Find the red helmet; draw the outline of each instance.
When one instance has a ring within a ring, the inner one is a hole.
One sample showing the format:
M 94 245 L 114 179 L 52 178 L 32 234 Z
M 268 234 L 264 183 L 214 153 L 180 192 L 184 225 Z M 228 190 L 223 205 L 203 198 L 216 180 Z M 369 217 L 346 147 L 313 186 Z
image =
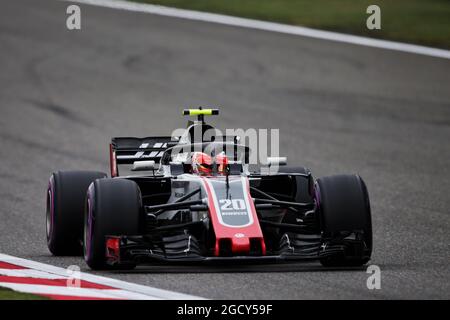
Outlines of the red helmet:
M 218 166 L 218 173 L 220 174 L 224 174 L 226 171 L 229 163 L 227 155 L 224 153 L 219 153 L 215 158 L 216 163 Z
M 202 152 L 194 152 L 192 156 L 192 172 L 197 174 L 206 175 L 211 175 L 213 172 L 213 164 L 212 157 Z M 223 152 L 215 157 L 215 163 L 217 166 L 217 172 L 220 174 L 224 174 L 226 171 L 229 163 L 228 158 Z
M 202 152 L 194 152 L 192 156 L 192 172 L 198 174 L 207 175 L 211 175 L 212 173 L 212 157 Z

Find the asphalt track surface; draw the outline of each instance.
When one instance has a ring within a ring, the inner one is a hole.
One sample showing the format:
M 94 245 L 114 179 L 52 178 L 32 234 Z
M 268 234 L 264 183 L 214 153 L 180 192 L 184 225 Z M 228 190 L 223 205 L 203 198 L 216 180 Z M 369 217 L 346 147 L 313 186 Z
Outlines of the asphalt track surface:
M 172 129 L 186 125 L 179 111 L 187 105 L 219 105 L 223 114 L 212 122 L 220 128 L 280 128 L 281 150 L 292 164 L 301 164 L 310 168 L 316 177 L 337 173 L 359 173 L 368 184 L 373 212 L 374 247 L 372 263 L 381 267 L 381 290 L 367 290 L 365 269 L 336 270 L 323 268 L 318 264 L 302 264 L 225 267 L 180 267 L 150 266 L 128 273 L 100 273 L 119 279 L 211 298 L 235 299 L 414 298 L 450 298 L 450 196 L 450 60 L 207 23 L 82 5 L 82 31 L 68 31 L 65 26 L 67 3 L 57 1 L 3 0 L 0 7 L 0 252 L 64 267 L 76 264 L 89 271 L 79 257 L 55 258 L 48 253 L 45 240 L 45 192 L 50 172 L 61 169 L 92 169 L 108 171 L 108 143 L 111 136 L 138 136 L 170 134 Z

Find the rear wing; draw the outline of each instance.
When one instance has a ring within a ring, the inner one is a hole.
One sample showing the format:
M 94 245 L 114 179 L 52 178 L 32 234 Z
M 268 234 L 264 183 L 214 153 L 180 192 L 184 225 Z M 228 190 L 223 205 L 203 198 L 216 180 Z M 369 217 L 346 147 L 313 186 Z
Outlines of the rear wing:
M 119 165 L 132 164 L 137 161 L 147 161 L 152 160 L 156 162 L 159 162 L 165 150 L 178 144 L 171 136 L 162 136 L 160 137 L 147 137 L 143 138 L 127 137 L 117 137 L 112 139 L 110 146 L 110 156 L 111 176 L 115 177 L 119 175 Z

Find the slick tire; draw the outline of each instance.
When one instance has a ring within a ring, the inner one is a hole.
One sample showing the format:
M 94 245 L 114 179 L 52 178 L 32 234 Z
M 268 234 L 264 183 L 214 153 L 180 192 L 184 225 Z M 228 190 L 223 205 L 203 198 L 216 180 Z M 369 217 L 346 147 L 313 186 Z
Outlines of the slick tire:
M 82 247 L 84 211 L 85 198 L 88 187 L 94 180 L 107 177 L 105 173 L 88 171 L 60 171 L 52 174 L 49 180 L 47 191 L 46 220 L 46 232 L 48 249 L 53 255 L 58 256 L 82 255 Z
M 340 266 L 360 266 L 366 264 L 370 259 L 372 251 L 372 228 L 370 202 L 366 186 L 362 178 L 357 175 L 336 175 L 317 179 L 316 187 L 316 199 L 319 211 L 321 228 L 324 242 L 335 239 L 344 234 L 355 232 L 359 237 L 356 242 L 348 241 L 344 254 L 338 254 L 325 257 L 321 261 L 322 265 L 331 267 Z
M 84 226 L 84 257 L 87 264 L 91 269 L 112 269 L 107 263 L 106 254 L 106 236 L 137 235 L 142 234 L 141 229 L 145 223 L 141 192 L 137 184 L 133 181 L 125 179 L 116 178 L 112 179 L 103 179 L 94 181 L 89 187 L 87 193 Z M 120 269 L 131 269 L 135 267 L 134 263 L 116 267 Z

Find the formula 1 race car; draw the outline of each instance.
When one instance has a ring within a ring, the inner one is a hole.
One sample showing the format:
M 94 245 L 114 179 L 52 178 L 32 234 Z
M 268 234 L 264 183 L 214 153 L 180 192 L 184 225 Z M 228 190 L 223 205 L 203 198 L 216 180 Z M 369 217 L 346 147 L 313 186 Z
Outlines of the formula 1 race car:
M 113 138 L 110 147 L 111 178 L 102 172 L 80 171 L 60 171 L 52 174 L 48 183 L 46 220 L 48 249 L 55 255 L 83 255 L 86 262 L 91 269 L 130 269 L 139 264 L 158 262 L 182 263 L 217 262 L 269 262 L 318 260 L 325 266 L 362 266 L 370 260 L 372 249 L 372 233 L 370 203 L 365 182 L 357 175 L 335 175 L 314 180 L 309 170 L 302 167 L 285 167 L 286 159 L 281 157 L 268 158 L 265 164 L 252 171 L 249 164 L 250 147 L 240 143 L 239 137 L 215 134 L 216 129 L 205 122 L 204 115 L 217 115 L 218 109 L 186 109 L 183 114 L 199 117 L 194 121 L 189 121 L 187 129 L 179 136 L 136 138 L 125 137 Z M 127 175 L 119 175 L 119 168 L 126 171 Z

